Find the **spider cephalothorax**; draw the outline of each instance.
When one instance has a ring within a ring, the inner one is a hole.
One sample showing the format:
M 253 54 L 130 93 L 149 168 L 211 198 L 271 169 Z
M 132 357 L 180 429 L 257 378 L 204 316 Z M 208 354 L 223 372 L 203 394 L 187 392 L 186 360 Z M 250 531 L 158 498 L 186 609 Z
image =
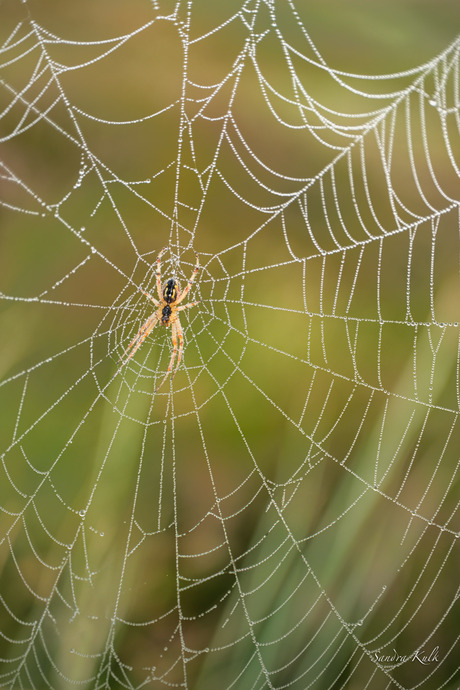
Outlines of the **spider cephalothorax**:
M 188 294 L 199 268 L 199 262 L 198 253 L 195 267 L 190 279 L 182 293 L 177 281 L 172 278 L 168 279 L 162 289 L 161 278 L 161 257 L 166 248 L 163 248 L 157 257 L 156 284 L 158 300 L 148 293 L 142 290 L 143 294 L 151 300 L 158 309 L 150 316 L 140 329 L 123 354 L 123 357 L 128 353 L 117 372 L 130 360 L 159 320 L 164 326 L 171 326 L 173 347 L 173 351 L 167 371 L 157 389 L 161 386 L 172 370 L 175 358 L 177 353 L 177 361 L 173 376 L 175 375 L 182 357 L 183 347 L 183 334 L 178 313 L 180 311 L 195 306 L 199 302 L 194 302 L 178 306 Z
M 169 324 L 172 313 L 172 310 L 169 304 L 167 304 L 162 308 L 161 319 L 162 323 L 166 326 L 170 325 Z

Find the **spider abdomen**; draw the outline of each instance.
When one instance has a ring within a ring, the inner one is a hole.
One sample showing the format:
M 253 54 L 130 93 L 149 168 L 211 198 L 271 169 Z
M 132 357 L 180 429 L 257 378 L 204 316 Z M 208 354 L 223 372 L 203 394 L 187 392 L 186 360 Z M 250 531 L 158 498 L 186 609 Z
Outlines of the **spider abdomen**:
M 166 283 L 163 289 L 163 298 L 168 304 L 176 301 L 178 296 L 178 285 L 176 281 L 171 278 Z

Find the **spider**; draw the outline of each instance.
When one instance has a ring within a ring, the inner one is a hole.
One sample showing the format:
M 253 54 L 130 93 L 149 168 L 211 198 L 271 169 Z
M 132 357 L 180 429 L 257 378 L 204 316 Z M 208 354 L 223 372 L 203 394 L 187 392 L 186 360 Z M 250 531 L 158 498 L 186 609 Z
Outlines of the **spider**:
M 151 300 L 158 309 L 147 319 L 127 348 L 120 359 L 122 363 L 117 372 L 131 359 L 158 322 L 160 322 L 165 326 L 171 326 L 173 350 L 166 374 L 155 390 L 158 390 L 171 372 L 177 353 L 177 360 L 173 375 L 177 372 L 182 357 L 183 347 L 183 335 L 178 312 L 193 307 L 199 303 L 198 301 L 179 306 L 190 290 L 199 268 L 199 260 L 198 253 L 195 267 L 185 289 L 181 293 L 179 284 L 176 279 L 171 278 L 167 280 L 163 287 L 161 279 L 161 257 L 166 249 L 166 246 L 160 252 L 157 258 L 156 281 L 156 287 L 159 301 L 146 291 L 141 290 L 143 294 Z M 179 347 L 176 345 L 179 340 Z

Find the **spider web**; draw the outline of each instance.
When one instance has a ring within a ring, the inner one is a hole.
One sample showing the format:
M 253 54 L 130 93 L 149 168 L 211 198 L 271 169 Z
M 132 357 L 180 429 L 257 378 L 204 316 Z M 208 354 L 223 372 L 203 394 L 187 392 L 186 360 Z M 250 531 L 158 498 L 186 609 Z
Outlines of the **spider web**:
M 158 1 L 59 8 L 33 2 L 3 4 L 1 32 L 2 153 L 1 398 L 1 481 L 0 680 L 7 688 L 369 688 L 458 688 L 458 600 L 459 328 L 459 39 L 421 66 L 375 78 L 337 69 L 316 48 L 302 3 L 252 0 L 220 4 Z M 179 371 L 156 393 L 172 352 L 170 332 L 158 326 L 116 376 L 120 356 L 154 309 L 142 291 L 155 292 L 155 258 L 166 244 L 161 273 L 186 285 L 199 251 L 200 270 L 189 297 L 201 304 L 180 314 L 186 347 Z

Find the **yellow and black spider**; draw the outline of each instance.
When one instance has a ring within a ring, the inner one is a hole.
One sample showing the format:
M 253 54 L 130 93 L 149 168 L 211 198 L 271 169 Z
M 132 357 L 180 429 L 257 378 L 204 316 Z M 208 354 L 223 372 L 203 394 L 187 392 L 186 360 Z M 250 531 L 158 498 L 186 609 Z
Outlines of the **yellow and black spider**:
M 151 316 L 144 323 L 121 357 L 122 363 L 116 374 L 130 360 L 159 321 L 165 326 L 171 326 L 171 330 L 173 346 L 173 351 L 166 374 L 158 386 L 156 390 L 160 388 L 172 370 L 175 358 L 177 353 L 177 361 L 173 376 L 177 371 L 182 357 L 183 347 L 183 335 L 178 312 L 197 305 L 198 301 L 179 306 L 190 290 L 199 268 L 199 260 L 198 253 L 195 267 L 185 289 L 181 293 L 179 283 L 172 278 L 168 279 L 162 288 L 161 273 L 161 257 L 166 249 L 166 246 L 160 252 L 157 258 L 156 285 L 159 301 L 150 294 L 142 290 L 143 294 L 151 300 L 157 308 Z M 123 359 L 128 352 L 127 358 Z

